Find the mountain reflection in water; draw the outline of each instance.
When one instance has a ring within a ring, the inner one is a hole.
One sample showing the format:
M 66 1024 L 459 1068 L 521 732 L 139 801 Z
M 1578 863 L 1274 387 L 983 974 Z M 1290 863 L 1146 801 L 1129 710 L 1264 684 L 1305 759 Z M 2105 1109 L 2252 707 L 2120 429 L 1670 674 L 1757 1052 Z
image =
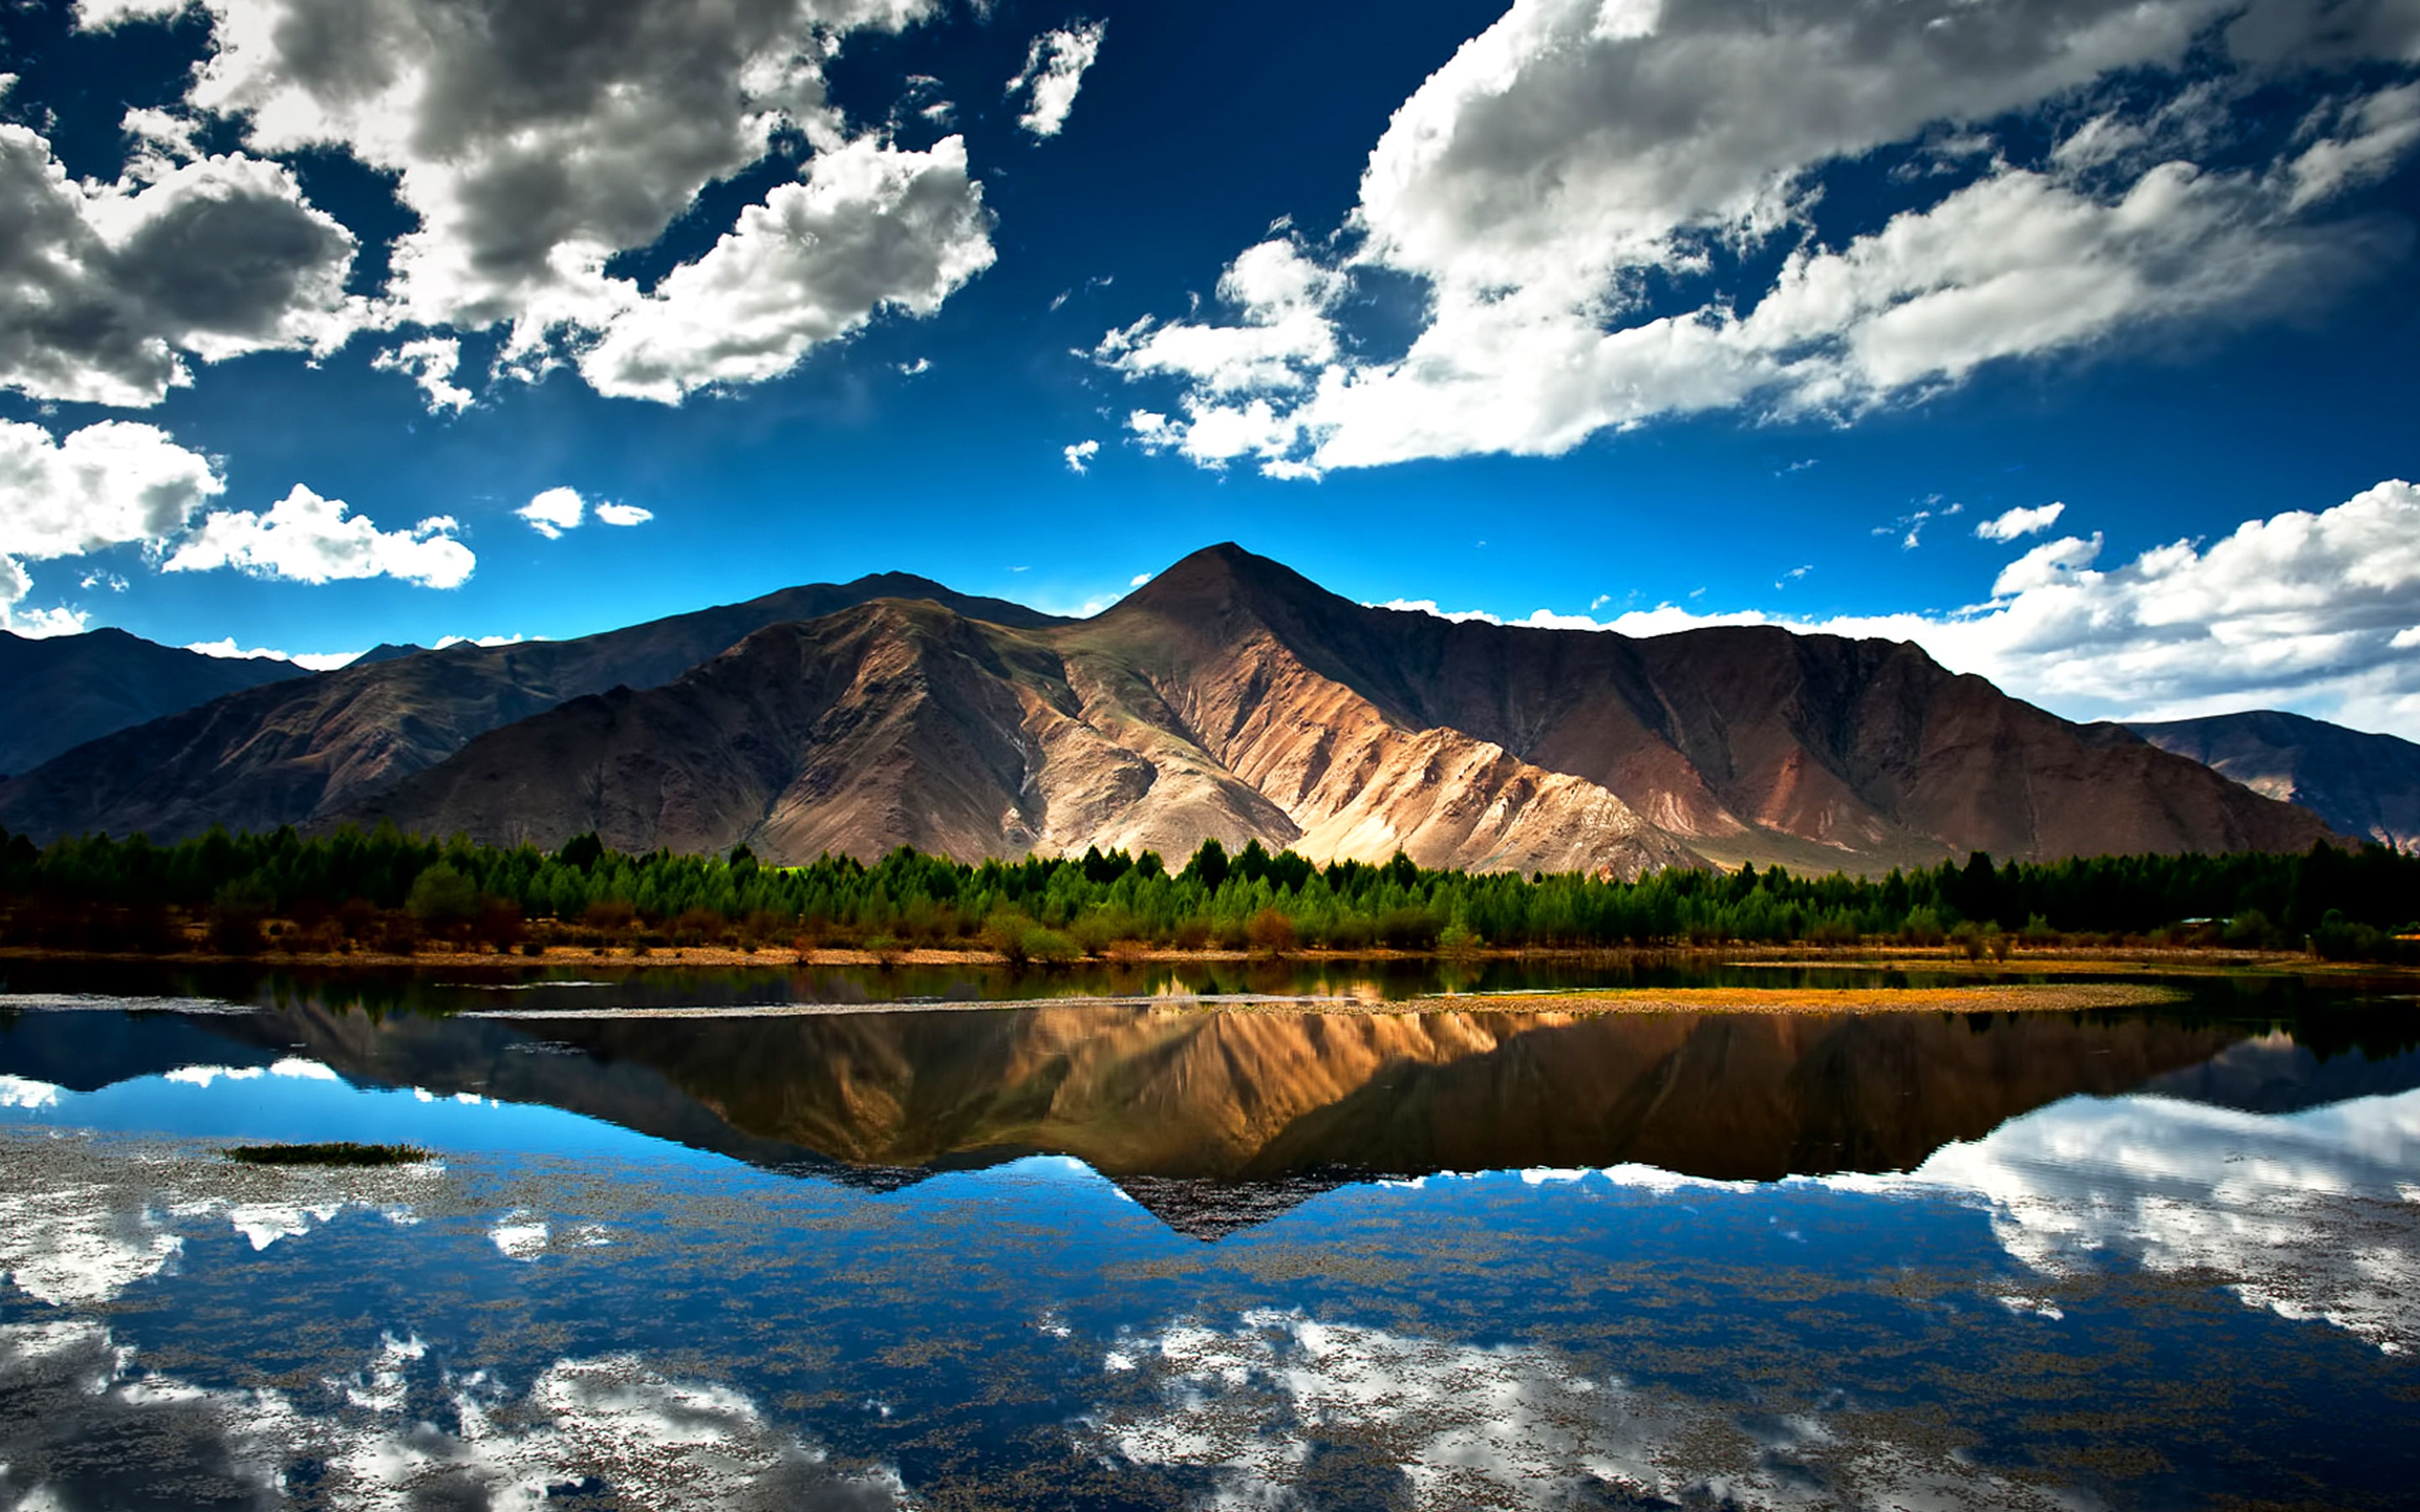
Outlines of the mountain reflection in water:
M 1715 1180 L 1909 1170 L 1948 1142 L 1976 1139 L 2012 1117 L 2077 1093 L 2111 1094 L 2218 1057 L 2242 1032 L 2149 1017 L 2083 1022 L 2058 1014 L 1531 1014 L 1502 1012 L 1298 1012 L 1075 1005 L 701 1020 L 373 1017 L 304 1001 L 273 1011 L 185 1020 L 170 1055 L 191 1061 L 203 1036 L 315 1057 L 357 1081 L 548 1104 L 770 1167 L 823 1167 L 876 1186 L 1045 1151 L 1076 1156 L 1189 1232 L 1218 1233 L 1342 1179 L 1528 1167 L 1641 1165 Z M 95 1040 L 113 1033 L 100 1014 L 54 1014 L 40 1028 Z M 60 1045 L 62 1076 L 92 1075 L 107 1047 Z
M 291 994 L 281 1006 L 0 1008 L 0 1505 L 1025 1507 L 1712 1505 L 1760 1507 L 2399 1506 L 2420 1469 L 2409 1350 L 2420 1324 L 2420 1058 L 2395 1033 L 2347 1045 L 2348 1018 L 2158 1014 L 2002 1016 L 1234 1012 L 1092 1005 L 721 1019 L 383 1017 Z M 229 1142 L 346 1138 L 411 1142 L 437 1158 L 396 1168 L 263 1169 L 224 1160 Z

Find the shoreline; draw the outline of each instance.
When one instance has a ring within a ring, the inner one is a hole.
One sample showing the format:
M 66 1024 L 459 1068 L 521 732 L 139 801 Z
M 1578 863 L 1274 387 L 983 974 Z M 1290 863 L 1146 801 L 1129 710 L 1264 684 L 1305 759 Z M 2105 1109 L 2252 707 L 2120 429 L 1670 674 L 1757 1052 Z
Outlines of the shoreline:
M 530 1023 L 556 1021 L 771 1019 L 888 1013 L 1116 1008 L 1228 1014 L 1383 1016 L 1435 1013 L 1511 1014 L 1547 1019 L 1676 1013 L 1699 1014 L 1812 1015 L 1916 1012 L 1969 1013 L 2097 1011 L 2164 1006 L 2182 999 L 2177 989 L 2148 983 L 1992 983 L 1899 989 L 1623 988 L 1431 994 L 1398 999 L 1344 995 L 1245 994 L 1084 995 L 1026 999 L 618 1007 L 603 1009 L 481 1009 L 461 1011 L 456 1017 Z
M 471 970 L 521 974 L 575 967 L 628 975 L 702 968 L 768 970 L 830 967 L 874 969 L 956 967 L 1042 977 L 1078 971 L 1174 965 L 1397 965 L 1420 963 L 1478 966 L 1495 964 L 1682 964 L 1701 968 L 1908 971 L 1979 976 L 2146 973 L 2171 976 L 2420 977 L 2420 967 L 2394 963 L 2321 961 L 2304 952 L 2179 947 L 2127 949 L 2049 947 L 2013 952 L 2005 960 L 1975 960 L 1938 947 L 1869 947 L 1829 949 L 1785 946 L 1485 949 L 1466 951 L 1294 949 L 1282 952 L 1173 949 L 1123 949 L 1064 963 L 1016 964 L 996 950 L 921 948 L 878 952 L 854 948 L 763 947 L 752 951 L 727 946 L 656 947 L 637 955 L 625 949 L 553 945 L 536 956 L 493 949 L 297 951 L 270 949 L 240 954 L 195 949 L 163 952 L 100 952 L 23 945 L 0 945 L 0 967 L 11 962 L 260 967 L 417 973 Z

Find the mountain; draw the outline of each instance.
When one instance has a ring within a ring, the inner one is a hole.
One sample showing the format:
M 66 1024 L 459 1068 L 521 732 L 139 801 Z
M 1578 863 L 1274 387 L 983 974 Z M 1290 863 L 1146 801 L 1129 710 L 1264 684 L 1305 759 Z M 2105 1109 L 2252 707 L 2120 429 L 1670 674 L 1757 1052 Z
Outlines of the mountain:
M 1937 666 L 1916 646 L 1753 628 L 1706 629 L 1651 639 L 1447 621 L 1352 604 L 1267 560 L 1226 545 L 1198 552 L 1093 620 L 1021 627 L 972 620 L 939 602 L 866 602 L 813 623 L 769 625 L 661 687 L 583 698 L 476 738 L 451 758 L 333 811 L 331 817 L 551 844 L 590 827 L 622 848 L 721 849 L 742 841 L 778 863 L 832 851 L 870 856 L 902 843 L 964 857 L 1143 847 L 1181 856 L 1208 835 L 1328 857 L 1384 858 L 1400 846 L 1424 866 L 1613 872 L 1751 859 L 1815 870 L 1871 870 L 1987 850 L 2006 859 L 2117 852 L 2305 848 L 2329 833 L 2313 814 L 2262 796 L 2115 727 L 2079 727 Z
M 1006 601 L 961 595 L 924 579 L 896 573 L 869 576 L 843 585 L 811 585 L 575 640 L 489 647 L 463 644 L 434 651 L 390 647 L 337 671 L 233 693 L 87 743 L 0 786 L 0 825 L 39 838 L 94 830 L 173 840 L 199 833 L 214 823 L 240 829 L 304 823 L 442 761 L 484 732 L 535 715 L 569 699 L 621 686 L 646 687 L 672 680 L 764 625 L 814 619 L 867 600 L 932 598 L 967 615 L 1031 627 L 1057 623 L 1051 617 Z
M 2408 851 L 2420 850 L 2420 745 L 2389 735 L 2363 733 L 2295 714 L 2265 710 L 2175 721 L 2130 723 L 2127 728 L 2160 748 L 2196 760 L 2263 795 L 2309 808 L 2338 832 Z
M 103 628 L 74 635 L 31 640 L 0 630 L 0 776 L 27 771 L 85 742 L 200 704 L 237 690 L 311 675 L 305 669 L 277 658 L 222 658 L 153 643 L 118 629 Z

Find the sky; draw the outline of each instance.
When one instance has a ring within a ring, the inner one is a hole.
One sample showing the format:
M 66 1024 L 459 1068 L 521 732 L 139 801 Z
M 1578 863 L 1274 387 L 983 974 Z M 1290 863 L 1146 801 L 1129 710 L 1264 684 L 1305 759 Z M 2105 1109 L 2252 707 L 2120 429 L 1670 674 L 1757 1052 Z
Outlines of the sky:
M 1370 6 L 889 0 L 10 0 L 0 25 L 0 624 L 24 636 L 115 625 L 164 643 L 333 663 L 377 643 L 573 636 L 803 583 L 899 569 L 1063 613 L 1095 612 L 1191 549 L 1232 539 L 1363 603 L 1643 635 L 1745 620 L 1904 640 L 2069 717 L 2167 717 L 2276 706 L 2420 739 L 2420 0 L 1596 0 Z

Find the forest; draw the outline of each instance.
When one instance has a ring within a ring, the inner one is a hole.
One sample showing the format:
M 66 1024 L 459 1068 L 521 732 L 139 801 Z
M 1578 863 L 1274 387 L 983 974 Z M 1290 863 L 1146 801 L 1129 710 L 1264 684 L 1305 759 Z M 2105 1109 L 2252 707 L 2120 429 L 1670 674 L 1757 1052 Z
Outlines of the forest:
M 695 945 L 994 949 L 1016 962 L 1070 960 L 1118 947 L 1337 951 L 1896 942 L 2004 956 L 2029 944 L 2197 945 L 2300 949 L 2338 960 L 2418 958 L 2420 858 L 2384 848 L 2319 846 L 2299 855 L 2129 856 L 1996 864 L 1986 854 L 1873 878 L 1742 867 L 1737 872 L 1667 870 L 1639 878 L 1422 870 L 1399 852 L 1390 862 L 1316 865 L 1296 854 L 1206 841 L 1175 872 L 1155 852 L 963 863 L 902 848 L 870 865 L 841 856 L 793 868 L 763 865 L 744 845 L 724 856 L 620 853 L 583 834 L 555 851 L 439 841 L 382 828 L 328 834 L 211 832 L 170 846 L 91 835 L 41 846 L 0 829 L 0 942 L 76 950 L 153 952 L 187 949 L 196 935 L 225 954 L 270 949 L 410 950 L 433 940 L 533 953 L 549 944 L 634 949 Z

